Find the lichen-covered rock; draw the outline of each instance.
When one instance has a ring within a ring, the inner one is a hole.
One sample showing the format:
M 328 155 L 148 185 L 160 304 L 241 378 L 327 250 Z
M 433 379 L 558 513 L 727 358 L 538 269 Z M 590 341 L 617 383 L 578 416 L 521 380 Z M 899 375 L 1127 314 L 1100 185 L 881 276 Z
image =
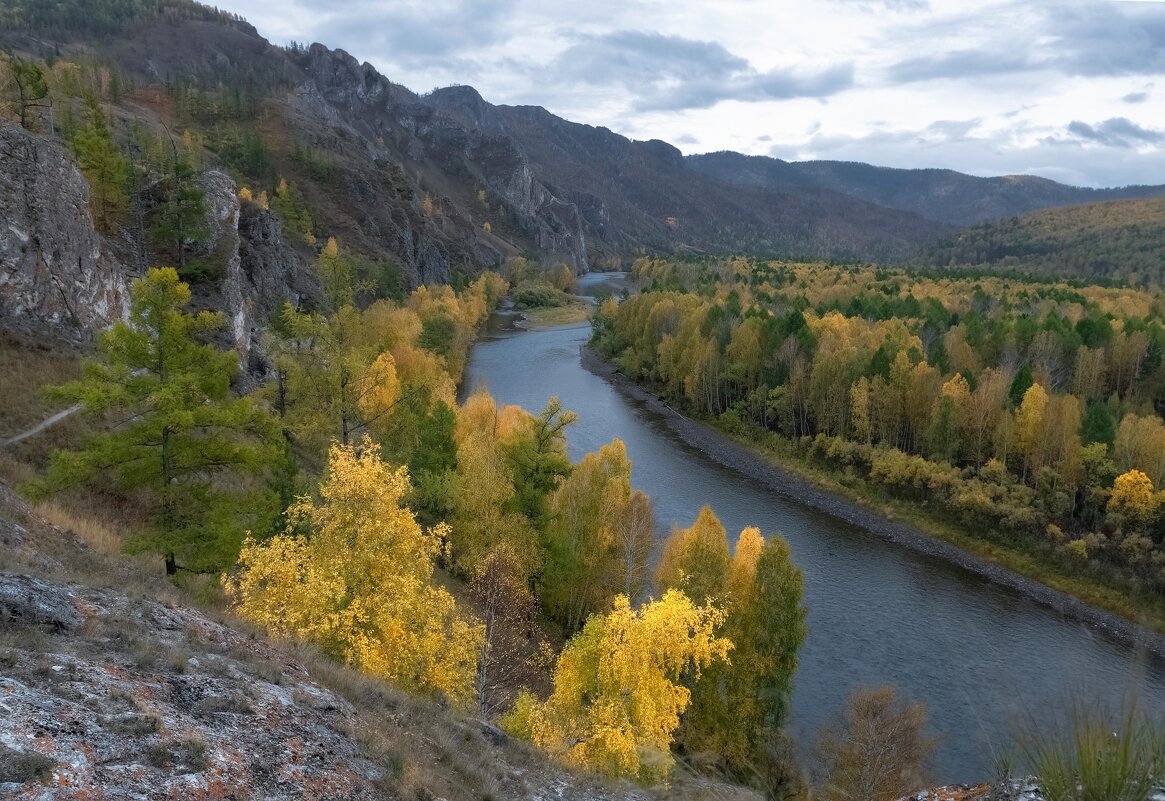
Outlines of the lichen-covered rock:
M 350 703 L 310 681 L 299 665 L 280 661 L 270 648 L 188 609 L 170 608 L 154 600 L 135 601 L 114 591 L 60 585 L 11 574 L 0 574 L 0 609 L 24 612 L 30 622 L 56 624 L 73 629 L 86 622 L 85 635 L 45 643 L 30 637 L 28 647 L 7 647 L 0 673 L 0 745 L 15 752 L 42 754 L 54 763 L 48 780 L 0 786 L 0 796 L 11 799 L 115 798 L 120 799 L 187 798 L 358 799 L 371 797 L 383 770 L 361 755 L 350 734 L 356 713 Z
M 127 314 L 127 272 L 95 229 L 89 203 L 89 186 L 71 156 L 51 138 L 33 134 L 11 123 L 0 120 L 0 328 L 24 331 L 40 337 L 74 342 L 91 340 L 93 335 Z
M 64 631 L 74 630 L 81 625 L 82 619 L 74 604 L 74 597 L 71 593 L 27 575 L 0 573 L 0 620 L 10 625 L 28 625 L 45 626 Z

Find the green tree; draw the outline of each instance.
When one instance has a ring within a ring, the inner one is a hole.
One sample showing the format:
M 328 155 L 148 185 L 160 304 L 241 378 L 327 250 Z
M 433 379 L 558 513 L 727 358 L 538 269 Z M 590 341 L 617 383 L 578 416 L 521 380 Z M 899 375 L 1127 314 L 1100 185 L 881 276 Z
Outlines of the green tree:
M 15 113 L 19 116 L 22 127 L 28 130 L 33 130 L 33 109 L 52 107 L 49 88 L 42 68 L 37 64 L 10 54 L 7 58 L 8 74 L 7 101 L 6 105 L 15 109 Z
M 688 751 L 716 753 L 726 767 L 742 776 L 754 770 L 759 776 L 778 777 L 780 766 L 767 766 L 770 745 L 780 739 L 780 731 L 787 718 L 793 679 L 798 666 L 797 654 L 807 635 L 806 610 L 803 604 L 803 576 L 792 560 L 788 543 L 778 535 L 771 535 L 766 542 L 756 528 L 746 528 L 739 537 L 729 569 L 724 607 L 725 621 L 718 633 L 736 644 L 729 662 L 713 664 L 694 687 L 692 705 L 683 718 L 681 738 Z
M 172 143 L 172 156 L 161 184 L 163 191 L 161 198 L 152 211 L 150 232 L 160 247 L 166 249 L 176 261 L 179 272 L 185 275 L 188 271 L 186 252 L 187 242 L 204 240 L 208 233 L 205 220 L 204 194 L 195 184 L 196 170 L 186 156 L 179 149 L 176 143 Z
M 656 583 L 661 590 L 678 589 L 699 604 L 721 599 L 725 591 L 730 560 L 726 531 L 710 507 L 704 505 L 692 526 L 684 529 L 675 529 L 664 543 L 656 575 Z
M 1089 400 L 1080 431 L 1080 437 L 1082 444 L 1103 443 L 1109 446 L 1113 445 L 1116 435 L 1116 424 L 1105 403 L 1097 400 Z
M 89 97 L 87 101 L 87 118 L 85 126 L 77 130 L 73 136 L 72 147 L 82 171 L 90 185 L 90 199 L 97 226 L 107 232 L 112 231 L 115 223 L 126 211 L 129 204 L 128 187 L 131 170 L 130 162 L 113 141 L 105 115 L 95 98 Z
M 266 505 L 255 501 L 263 482 L 246 482 L 243 477 L 260 475 L 275 459 L 278 439 L 271 418 L 248 398 L 233 396 L 230 383 L 238 368 L 237 355 L 199 341 L 223 323 L 219 313 L 184 311 L 192 295 L 172 267 L 153 269 L 132 284 L 130 317 L 101 336 L 97 358 L 87 361 L 82 379 L 50 390 L 54 398 L 83 405 L 87 414 L 113 422 L 111 430 L 90 435 L 81 450 L 55 452 L 42 490 L 51 491 L 98 480 L 111 481 L 121 492 L 145 499 L 150 523 L 131 540 L 131 548 L 162 554 L 169 575 L 182 568 L 194 571 L 215 571 L 230 563 L 236 555 L 248 521 L 272 519 Z
M 1029 388 L 1035 383 L 1032 370 L 1030 365 L 1025 363 L 1016 374 L 1013 380 L 1008 393 L 1010 400 L 1014 406 L 1019 406 L 1022 402 Z

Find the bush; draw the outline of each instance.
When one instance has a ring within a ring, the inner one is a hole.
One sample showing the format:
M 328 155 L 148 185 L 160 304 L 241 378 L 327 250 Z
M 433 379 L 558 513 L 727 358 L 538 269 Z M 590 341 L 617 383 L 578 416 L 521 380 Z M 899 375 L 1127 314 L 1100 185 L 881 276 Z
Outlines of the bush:
M 537 308 L 556 307 L 566 306 L 573 302 L 573 297 L 565 292 L 549 284 L 538 282 L 524 282 L 516 287 L 513 293 L 515 308 L 521 310 Z
M 0 783 L 13 783 L 22 784 L 34 781 L 46 782 L 51 778 L 53 769 L 57 763 L 52 759 L 35 751 L 31 752 L 13 750 L 0 745 Z

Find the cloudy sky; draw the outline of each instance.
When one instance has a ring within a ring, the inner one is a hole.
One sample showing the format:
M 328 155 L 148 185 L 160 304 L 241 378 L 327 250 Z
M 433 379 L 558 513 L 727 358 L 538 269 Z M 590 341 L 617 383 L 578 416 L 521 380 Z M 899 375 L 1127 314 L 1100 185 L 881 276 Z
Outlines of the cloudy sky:
M 664 138 L 688 154 L 726 149 L 787 159 L 840 159 L 903 167 L 947 167 L 980 175 L 1031 173 L 1074 184 L 1098 186 L 1165 182 L 1165 2 L 1080 0 L 1003 0 L 999 3 L 957 0 L 459 0 L 215 0 L 220 7 L 243 14 L 276 44 L 319 41 L 372 63 L 386 76 L 419 92 L 454 83 L 474 85 L 491 103 L 540 105 L 573 121 L 605 126 L 635 139 Z

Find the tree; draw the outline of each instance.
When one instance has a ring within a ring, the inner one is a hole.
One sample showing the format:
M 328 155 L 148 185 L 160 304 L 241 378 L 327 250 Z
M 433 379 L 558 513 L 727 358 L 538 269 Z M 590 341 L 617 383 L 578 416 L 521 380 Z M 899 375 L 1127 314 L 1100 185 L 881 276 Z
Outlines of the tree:
M 20 120 L 21 126 L 27 130 L 33 130 L 33 121 L 32 110 L 39 108 L 52 108 L 52 102 L 48 85 L 45 78 L 44 71 L 38 64 L 21 59 L 9 53 L 7 60 L 10 99 L 7 104 L 15 108 Z
M 112 231 L 115 223 L 126 210 L 129 204 L 128 186 L 131 169 L 129 161 L 113 141 L 104 112 L 94 98 L 87 99 L 87 120 L 85 126 L 76 131 L 72 139 L 72 146 L 80 167 L 90 186 L 90 200 L 97 225 L 106 232 Z
M 163 191 L 161 198 L 154 208 L 150 225 L 150 233 L 160 245 L 168 249 L 176 260 L 179 272 L 187 272 L 186 249 L 188 241 L 202 241 L 208 234 L 205 218 L 206 211 L 203 192 L 195 185 L 196 170 L 185 154 L 180 151 L 176 142 L 171 139 L 171 157 L 160 185 Z
M 535 525 L 544 528 L 549 516 L 548 498 L 560 480 L 571 473 L 571 465 L 567 452 L 566 429 L 579 419 L 575 412 L 564 409 L 558 397 L 551 397 L 543 410 L 525 430 L 504 446 L 504 451 L 513 473 L 514 495 L 512 501 L 513 508 L 523 514 Z
M 476 699 L 481 715 L 491 715 L 513 703 L 516 692 L 522 685 L 530 683 L 548 663 L 546 655 L 550 647 L 537 636 L 537 604 L 527 582 L 524 562 L 507 542 L 497 544 L 474 568 L 468 594 L 480 613 L 483 629 L 483 640 L 476 673 Z
M 1044 462 L 1045 452 L 1045 415 L 1048 405 L 1048 395 L 1040 384 L 1034 383 L 1026 391 L 1015 416 L 1015 433 L 1017 448 L 1023 459 L 1023 479 L 1026 481 L 1028 475 L 1036 475 Z
M 423 530 L 403 501 L 409 490 L 407 468 L 390 469 L 381 459 L 379 446 L 366 436 L 354 446 L 334 445 L 329 453 L 326 477 L 320 487 L 320 500 L 303 497 L 287 511 L 291 522 L 286 532 L 263 544 L 248 538 L 239 556 L 237 574 L 222 577 L 235 612 L 275 633 L 307 638 L 319 644 L 326 652 L 370 674 L 391 680 L 405 689 L 448 698 L 458 708 L 468 708 L 474 700 L 477 663 L 484 637 L 483 628 L 461 614 L 446 589 L 431 584 L 434 559 L 440 550 L 444 526 Z
M 631 495 L 630 480 L 631 465 L 622 441 L 615 439 L 595 453 L 587 453 L 559 485 L 550 500 L 551 520 L 542 538 L 547 560 L 541 579 L 540 595 L 549 613 L 570 631 L 577 631 L 591 613 L 607 605 L 624 584 L 625 573 L 616 544 L 616 529 L 625 520 L 624 509 Z
M 659 564 L 656 570 L 656 582 L 660 589 L 678 589 L 699 603 L 723 599 L 730 562 L 726 531 L 710 507 L 705 505 L 691 527 L 683 529 L 676 528 L 664 543 Z
M 1154 495 L 1153 484 L 1149 477 L 1139 470 L 1134 469 L 1120 475 L 1115 479 L 1111 496 L 1107 505 L 1107 513 L 1121 516 L 1133 529 L 1141 529 L 1151 518 L 1156 506 L 1156 499 Z
M 779 771 L 767 770 L 768 746 L 778 739 L 787 717 L 793 679 L 798 665 L 797 654 L 808 633 L 801 572 L 792 561 L 788 543 L 776 534 L 764 540 L 756 527 L 741 531 L 728 572 L 724 605 L 725 621 L 718 633 L 735 644 L 730 661 L 712 665 L 694 685 L 692 705 L 682 720 L 681 740 L 689 752 L 708 752 L 718 755 L 725 766 L 739 775 L 758 770 L 762 775 L 779 775 Z
M 892 687 L 857 690 L 851 695 L 840 726 L 828 727 L 823 731 L 818 747 L 825 769 L 824 781 L 818 792 L 825 801 L 893 801 L 926 785 L 924 774 L 926 762 L 935 743 L 924 735 L 926 709 L 922 703 L 910 703 L 898 700 Z
M 662 598 L 633 611 L 626 596 L 617 596 L 608 615 L 591 615 L 583 629 L 565 646 L 554 671 L 554 690 L 545 703 L 534 712 L 531 730 L 535 744 L 569 764 L 598 772 L 608 776 L 634 778 L 646 783 L 665 781 L 675 760 L 670 753 L 672 737 L 691 696 L 683 681 L 686 676 L 696 677 L 714 661 L 725 659 L 733 643 L 714 635 L 723 615 L 710 605 L 697 606 L 680 591 L 667 592 Z
M 1088 401 L 1085 414 L 1081 425 L 1080 438 L 1082 444 L 1102 443 L 1109 446 L 1113 444 L 1116 436 L 1116 426 L 1112 416 L 1107 407 L 1103 402 L 1094 399 Z
M 114 421 L 109 432 L 91 434 L 80 451 L 59 451 L 54 454 L 45 489 L 57 489 L 98 479 L 111 480 L 120 491 L 145 498 L 150 524 L 133 539 L 133 547 L 163 554 L 168 575 L 182 567 L 194 571 L 218 570 L 235 558 L 245 520 L 262 509 L 243 477 L 260 475 L 276 456 L 274 427 L 270 417 L 248 398 L 232 396 L 231 381 L 238 369 L 237 355 L 199 341 L 223 324 L 221 314 L 184 311 L 192 294 L 172 267 L 154 269 L 132 283 L 129 321 L 119 323 L 99 338 L 98 357 L 86 362 L 82 379 L 51 390 L 55 398 L 83 405 L 88 415 Z

